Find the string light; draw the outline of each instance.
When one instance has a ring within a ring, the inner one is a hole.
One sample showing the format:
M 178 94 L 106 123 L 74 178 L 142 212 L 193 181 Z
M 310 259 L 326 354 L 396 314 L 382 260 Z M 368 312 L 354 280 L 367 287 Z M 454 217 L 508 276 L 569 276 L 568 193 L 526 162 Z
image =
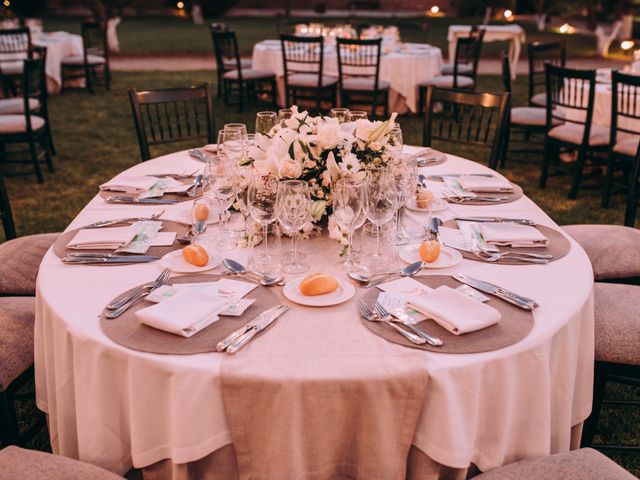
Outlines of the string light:
M 505 19 L 510 20 L 512 19 L 513 15 L 513 14 L 512 10 L 508 9 L 506 9 L 503 14 Z
M 440 11 L 440 10 L 439 6 L 435 5 L 430 8 L 430 13 L 433 15 L 437 15 Z
M 183 1 L 179 1 L 176 3 L 176 7 L 179 9 L 183 9 L 185 5 Z
M 630 50 L 635 46 L 635 42 L 632 40 L 623 40 L 620 45 L 622 49 L 626 51 Z
M 565 23 L 560 27 L 559 28 L 559 32 L 563 34 L 570 34 L 575 33 L 576 29 L 576 28 L 567 23 Z
M 9 0 L 4 0 L 3 3 L 4 6 L 6 7 L 10 7 L 11 3 Z

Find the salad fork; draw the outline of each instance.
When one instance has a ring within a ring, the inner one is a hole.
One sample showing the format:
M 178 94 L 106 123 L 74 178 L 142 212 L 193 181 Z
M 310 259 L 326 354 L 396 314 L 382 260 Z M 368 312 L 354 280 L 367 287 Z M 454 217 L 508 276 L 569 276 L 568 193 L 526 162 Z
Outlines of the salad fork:
M 107 305 L 107 309 L 113 311 L 106 315 L 110 318 L 115 318 L 120 315 L 136 301 L 140 299 L 139 295 L 145 293 L 145 296 L 154 290 L 167 282 L 171 274 L 172 270 L 169 266 L 162 271 L 162 272 L 155 280 L 139 287 L 124 298 L 117 301 L 114 301 Z M 124 309 L 116 315 L 112 317 L 109 316 L 112 313 L 118 312 L 120 309 Z M 122 308 L 126 306 L 126 308 Z
M 355 302 L 361 316 L 366 320 L 372 322 L 382 322 L 391 326 L 411 342 L 419 345 L 426 343 L 425 339 L 404 329 L 392 322 L 384 319 L 367 307 L 361 299 L 356 299 Z
M 415 333 L 426 340 L 426 342 L 433 346 L 442 346 L 444 341 L 431 335 L 409 323 L 407 315 L 396 313 L 392 315 L 379 301 L 375 301 L 373 306 L 375 311 L 383 318 L 387 321 L 396 322 L 400 323 L 410 329 Z

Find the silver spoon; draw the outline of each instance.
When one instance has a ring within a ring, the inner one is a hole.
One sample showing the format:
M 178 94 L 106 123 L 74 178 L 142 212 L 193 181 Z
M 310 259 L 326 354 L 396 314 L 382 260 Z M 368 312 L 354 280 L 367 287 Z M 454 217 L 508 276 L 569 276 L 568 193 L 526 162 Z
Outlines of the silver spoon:
M 395 276 L 399 275 L 403 277 L 410 277 L 416 274 L 421 271 L 424 266 L 424 262 L 419 261 L 409 265 L 401 270 L 399 274 L 392 274 L 376 279 L 365 284 L 360 284 L 364 288 L 371 288 L 377 285 L 386 281 Z
M 250 277 L 253 276 L 261 285 L 266 286 L 270 286 L 274 285 L 279 284 L 283 281 L 284 277 L 278 277 L 276 278 L 263 275 L 256 272 L 253 272 L 246 269 L 245 266 L 234 260 L 226 258 L 222 260 L 223 265 L 231 272 L 238 275 L 246 275 Z
M 192 187 L 191 186 L 189 190 L 187 190 L 187 196 L 192 197 L 196 195 L 198 187 L 202 185 L 203 179 L 204 178 L 202 174 L 198 174 L 195 178 Z
M 186 244 L 190 244 L 195 237 L 200 234 L 206 231 L 208 225 L 203 221 L 194 223 L 191 228 L 182 236 L 177 237 L 176 239 L 179 243 Z
M 421 187 L 426 188 L 427 188 L 427 179 L 425 175 L 421 174 L 419 174 L 418 177 L 418 182 Z

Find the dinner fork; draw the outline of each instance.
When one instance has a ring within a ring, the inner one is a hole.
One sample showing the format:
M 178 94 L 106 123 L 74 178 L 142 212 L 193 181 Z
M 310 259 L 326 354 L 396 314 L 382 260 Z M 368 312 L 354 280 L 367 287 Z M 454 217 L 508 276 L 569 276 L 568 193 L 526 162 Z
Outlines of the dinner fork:
M 368 321 L 373 322 L 382 322 L 391 326 L 411 342 L 419 345 L 426 343 L 426 339 L 419 336 L 404 329 L 392 322 L 384 319 L 375 313 L 368 307 L 364 303 L 361 299 L 356 299 L 355 303 L 359 311 L 360 315 Z
M 404 320 L 398 314 L 392 315 L 379 301 L 375 301 L 373 306 L 375 311 L 383 318 L 389 321 L 394 321 L 402 324 L 410 329 L 415 333 L 426 340 L 426 342 L 433 346 L 442 346 L 443 342 L 441 339 L 434 337 L 411 324 L 407 320 L 407 316 L 403 314 Z
M 496 262 L 502 259 L 511 259 L 520 261 L 525 263 L 542 264 L 547 264 L 553 258 L 541 258 L 524 255 L 514 252 L 508 252 L 504 253 L 498 252 L 491 252 L 477 248 L 472 248 L 470 252 L 480 259 L 489 262 Z M 532 256 L 537 254 L 528 254 Z
M 119 310 L 130 302 L 136 297 L 147 290 L 151 291 L 166 283 L 172 271 L 171 267 L 166 267 L 155 280 L 139 287 L 122 299 L 109 303 L 106 308 L 109 310 L 114 311 Z

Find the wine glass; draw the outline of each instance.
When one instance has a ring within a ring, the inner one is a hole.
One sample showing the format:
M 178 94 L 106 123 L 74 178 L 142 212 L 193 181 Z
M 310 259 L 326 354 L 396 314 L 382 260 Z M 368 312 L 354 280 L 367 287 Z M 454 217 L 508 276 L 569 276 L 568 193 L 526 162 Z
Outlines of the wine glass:
M 365 211 L 367 218 L 376 226 L 377 240 L 377 247 L 372 259 L 384 261 L 384 256 L 381 249 L 380 236 L 380 229 L 382 225 L 390 221 L 393 217 L 395 212 L 396 198 L 396 190 L 393 176 L 388 168 L 381 168 L 368 171 L 368 177 L 365 190 L 366 194 Z
M 286 108 L 284 109 L 280 109 L 278 112 L 277 122 L 284 128 L 286 125 L 285 126 L 285 121 L 289 119 L 293 116 L 293 112 L 290 108 Z
M 236 180 L 237 184 L 236 191 L 236 198 L 235 207 L 242 215 L 244 219 L 245 232 L 247 228 L 247 220 L 250 215 L 248 197 L 248 191 L 256 171 L 251 168 L 241 168 L 237 170 Z
M 270 132 L 277 122 L 277 116 L 276 112 L 270 111 L 257 112 L 256 119 L 255 133 L 269 136 Z
M 354 231 L 364 223 L 365 219 L 364 210 L 366 181 L 358 181 L 346 178 L 337 181 L 333 191 L 333 214 L 337 224 L 341 229 L 346 230 L 348 235 L 347 258 L 342 261 L 342 267 L 347 270 L 351 270 L 358 266 L 353 255 L 353 237 Z
M 236 196 L 237 181 L 236 178 L 236 162 L 226 157 L 215 157 L 210 161 L 211 177 L 209 178 L 211 195 L 218 201 L 221 211 L 220 234 L 220 249 L 227 250 L 236 246 L 226 240 L 226 225 L 228 218 L 227 211 L 234 201 Z
M 391 168 L 395 183 L 396 201 L 396 222 L 395 241 L 397 245 L 402 245 L 407 243 L 407 236 L 402 227 L 402 214 L 405 206 L 408 200 L 415 192 L 417 184 L 418 172 L 418 167 L 416 158 L 412 155 L 399 153 L 394 156 Z
M 224 131 L 225 130 L 230 129 L 240 129 L 242 133 L 243 136 L 247 135 L 247 128 L 245 124 L 241 123 L 228 123 L 223 126 Z
M 397 122 L 394 126 L 389 133 L 389 143 L 388 150 L 393 154 L 391 155 L 397 154 L 402 152 L 403 146 L 403 139 L 401 127 Z
M 222 145 L 222 155 L 232 161 L 234 165 L 239 165 L 244 155 L 244 136 L 241 129 L 237 128 L 231 128 L 227 129 L 225 128 L 219 132 L 218 139 L 218 145 Z
M 346 121 L 349 122 L 354 122 L 361 119 L 365 119 L 365 121 L 368 117 L 368 116 L 366 111 L 349 111 L 346 117 Z
M 311 214 L 310 209 L 311 205 L 310 192 L 309 187 L 307 182 L 302 180 L 286 180 L 279 183 L 277 195 L 277 215 L 281 225 L 292 233 L 292 252 L 282 264 L 282 270 L 287 273 L 302 273 L 308 270 L 309 266 L 303 263 L 297 254 L 297 238 L 299 230 L 309 221 Z
M 347 117 L 349 112 L 349 109 L 345 108 L 332 108 L 330 111 L 330 117 L 332 118 L 336 118 L 338 119 L 340 123 L 344 123 L 347 121 Z
M 257 252 L 253 255 L 254 263 L 262 265 L 273 265 L 277 263 L 277 256 L 270 252 L 268 245 L 268 226 L 276 220 L 277 216 L 277 212 L 276 207 L 277 203 L 278 181 L 276 177 L 272 175 L 265 175 L 255 174 L 251 180 L 247 194 L 248 209 L 251 216 L 254 220 L 262 225 L 263 229 L 262 252 Z

